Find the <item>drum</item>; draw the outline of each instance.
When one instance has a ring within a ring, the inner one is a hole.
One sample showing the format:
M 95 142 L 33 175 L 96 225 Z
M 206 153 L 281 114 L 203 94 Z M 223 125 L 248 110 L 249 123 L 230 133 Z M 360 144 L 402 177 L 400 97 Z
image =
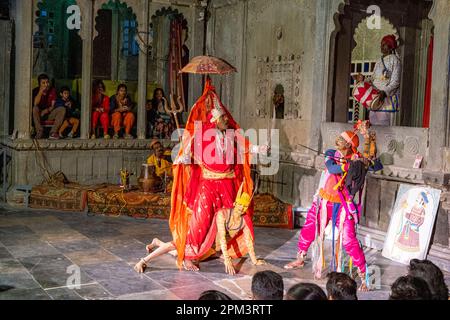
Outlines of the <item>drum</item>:
M 360 103 L 364 107 L 370 110 L 378 110 L 383 106 L 383 101 L 379 99 L 380 97 L 380 92 L 368 82 L 358 82 L 355 86 L 352 93 L 354 99 Z
M 142 164 L 141 171 L 138 181 L 141 190 L 145 193 L 154 193 L 162 191 L 163 183 L 161 178 L 156 175 L 156 173 L 155 166 L 148 164 Z

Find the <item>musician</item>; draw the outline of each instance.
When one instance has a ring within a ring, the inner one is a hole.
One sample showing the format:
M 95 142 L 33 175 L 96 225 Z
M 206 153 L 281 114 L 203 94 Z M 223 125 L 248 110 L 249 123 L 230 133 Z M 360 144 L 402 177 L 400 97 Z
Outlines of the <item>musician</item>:
M 385 126 L 394 125 L 394 114 L 399 110 L 399 104 L 401 69 L 401 62 L 396 52 L 398 45 L 395 35 L 387 35 L 382 39 L 380 48 L 381 50 L 382 56 L 377 62 L 374 69 L 373 74 L 365 79 L 363 75 L 359 74 L 356 81 L 365 81 L 371 83 L 374 87 L 380 91 L 380 100 L 384 101 L 382 107 L 378 110 L 371 110 L 369 114 L 369 119 L 371 124 Z
M 154 153 L 150 156 L 149 156 L 147 160 L 147 164 L 154 165 L 156 170 L 155 171 L 156 175 L 162 178 L 169 177 L 173 177 L 172 170 L 172 164 L 167 160 L 164 148 L 160 141 L 155 139 L 151 142 L 150 147 Z

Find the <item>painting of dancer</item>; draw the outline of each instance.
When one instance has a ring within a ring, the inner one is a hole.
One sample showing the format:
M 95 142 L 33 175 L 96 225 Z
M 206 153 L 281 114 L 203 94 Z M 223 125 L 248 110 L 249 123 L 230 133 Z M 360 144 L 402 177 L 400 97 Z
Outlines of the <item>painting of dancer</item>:
M 383 256 L 402 263 L 408 264 L 411 259 L 425 259 L 427 253 L 439 203 L 440 194 L 440 190 L 424 187 L 420 187 L 404 185 L 400 185 L 389 228 L 383 250 Z

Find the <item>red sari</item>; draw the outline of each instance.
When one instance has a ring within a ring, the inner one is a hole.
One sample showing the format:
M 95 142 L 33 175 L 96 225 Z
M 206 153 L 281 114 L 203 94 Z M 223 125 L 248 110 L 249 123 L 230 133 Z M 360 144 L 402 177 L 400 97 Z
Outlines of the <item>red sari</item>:
M 237 153 L 235 143 L 237 139 L 243 142 L 244 150 L 242 164 L 227 163 L 223 154 L 217 158 L 224 161 L 205 161 L 205 150 L 212 150 L 211 154 L 214 158 L 219 151 L 213 146 L 217 145 L 215 135 L 206 141 L 200 140 L 201 146 L 195 149 L 190 138 L 194 137 L 194 121 L 201 121 L 203 132 L 216 126 L 209 122 L 211 101 L 214 96 L 229 117 L 229 129 L 239 129 L 239 127 L 225 107 L 220 102 L 209 79 L 205 85 L 204 93 L 195 104 L 189 116 L 179 153 L 179 157 L 185 154 L 187 150 L 192 151 L 197 162 L 188 165 L 174 164 L 174 178 L 171 202 L 171 212 L 169 223 L 173 238 L 178 254 L 177 264 L 180 268 L 183 260 L 203 259 L 215 252 L 214 245 L 217 233 L 216 220 L 217 212 L 222 209 L 232 208 L 239 187 L 243 182 L 243 191 L 252 194 L 253 184 L 250 175 L 250 161 L 249 142 L 238 134 L 234 140 L 227 145 L 227 150 L 233 152 L 232 158 L 236 159 Z M 247 253 L 242 230 L 234 235 L 228 242 L 228 252 L 232 258 L 241 257 Z M 253 211 L 252 205 L 244 217 L 244 221 L 253 234 L 253 227 L 251 219 Z

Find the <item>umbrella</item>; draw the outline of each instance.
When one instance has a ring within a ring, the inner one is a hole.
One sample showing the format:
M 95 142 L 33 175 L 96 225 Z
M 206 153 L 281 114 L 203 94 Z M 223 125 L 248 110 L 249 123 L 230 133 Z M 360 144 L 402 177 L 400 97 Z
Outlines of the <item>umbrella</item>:
M 190 62 L 178 72 L 181 73 L 207 74 L 226 74 L 232 72 L 237 72 L 236 68 L 224 60 L 223 59 L 211 56 L 198 56 L 193 58 L 192 58 Z

